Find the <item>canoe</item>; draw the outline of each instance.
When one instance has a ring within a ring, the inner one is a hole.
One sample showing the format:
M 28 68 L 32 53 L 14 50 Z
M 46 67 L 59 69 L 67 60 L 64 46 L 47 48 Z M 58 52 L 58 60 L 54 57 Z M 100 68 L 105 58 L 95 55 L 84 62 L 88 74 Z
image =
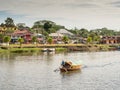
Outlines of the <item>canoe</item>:
M 81 66 L 80 64 L 76 65 L 73 65 L 72 62 L 65 62 L 65 66 L 64 64 L 61 68 L 60 66 L 60 71 L 63 72 L 72 71 L 76 70 L 80 70 Z

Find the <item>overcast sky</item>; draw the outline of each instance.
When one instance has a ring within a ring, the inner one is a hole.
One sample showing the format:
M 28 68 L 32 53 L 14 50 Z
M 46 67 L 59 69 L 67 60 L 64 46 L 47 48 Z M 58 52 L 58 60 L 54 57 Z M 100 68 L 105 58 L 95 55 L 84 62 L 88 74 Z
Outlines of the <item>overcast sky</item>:
M 4 20 L 8 17 L 9 17 L 13 18 L 15 23 L 26 23 L 26 25 L 31 26 L 32 26 L 35 21 L 47 19 L 45 20 L 50 20 L 54 21 L 57 24 L 63 25 L 67 28 L 74 28 L 76 27 L 80 29 L 80 28 L 93 29 L 106 27 L 110 29 L 120 30 L 120 0 L 0 0 L 0 23 L 4 22 Z

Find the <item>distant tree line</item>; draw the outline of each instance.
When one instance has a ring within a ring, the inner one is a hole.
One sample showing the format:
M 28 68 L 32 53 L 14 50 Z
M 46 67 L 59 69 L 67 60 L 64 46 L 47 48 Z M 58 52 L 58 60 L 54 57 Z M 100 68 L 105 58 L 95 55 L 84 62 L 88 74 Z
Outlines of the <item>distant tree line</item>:
M 1 23 L 0 26 L 1 27 L 5 30 L 5 34 L 4 36 L 14 32 L 14 30 L 20 29 L 21 30 L 25 28 L 26 30 L 26 28 L 32 32 L 35 33 L 40 33 L 46 36 L 47 38 L 48 34 L 53 33 L 55 33 L 57 30 L 62 29 L 66 29 L 65 27 L 66 26 L 59 25 L 58 26 L 55 22 L 47 20 L 42 20 L 34 22 L 33 26 L 31 27 L 19 25 L 20 26 L 15 25 L 14 20 L 12 18 L 8 17 L 7 17 L 4 23 Z M 80 37 L 87 38 L 87 39 L 90 43 L 92 41 L 97 42 L 99 41 L 101 36 L 116 36 L 120 35 L 120 31 L 113 30 L 105 28 L 90 30 L 88 30 L 84 28 L 80 29 L 74 28 L 75 29 L 70 29 L 68 30 L 67 28 L 67 30 L 74 34 L 76 37 Z M 0 35 L 1 38 L 3 35 Z

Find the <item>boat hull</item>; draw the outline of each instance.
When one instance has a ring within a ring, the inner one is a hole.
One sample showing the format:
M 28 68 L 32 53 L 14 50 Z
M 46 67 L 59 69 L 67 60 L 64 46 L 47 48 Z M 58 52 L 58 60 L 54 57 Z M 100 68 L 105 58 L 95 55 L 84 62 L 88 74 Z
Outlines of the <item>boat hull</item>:
M 56 50 L 53 48 L 45 48 L 40 51 L 44 52 L 54 52 Z
M 72 65 L 71 68 L 69 68 L 61 67 L 60 70 L 62 72 L 71 71 L 80 70 L 81 69 L 81 65 Z

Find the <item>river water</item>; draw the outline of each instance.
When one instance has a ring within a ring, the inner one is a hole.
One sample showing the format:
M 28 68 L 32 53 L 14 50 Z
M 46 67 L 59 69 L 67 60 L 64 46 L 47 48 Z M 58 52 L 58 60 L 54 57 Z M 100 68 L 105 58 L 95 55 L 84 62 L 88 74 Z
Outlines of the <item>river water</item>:
M 35 53 L 29 54 L 1 54 L 0 57 L 0 90 L 120 90 L 120 52 L 118 51 L 112 51 L 108 52 L 80 52 L 60 53 L 56 53 L 58 54 L 52 53 L 45 53 L 39 54 Z M 60 64 L 63 59 L 66 60 L 78 61 L 81 60 L 83 65 L 81 69 L 81 70 L 63 73 L 61 73 L 58 69 L 60 65 Z

